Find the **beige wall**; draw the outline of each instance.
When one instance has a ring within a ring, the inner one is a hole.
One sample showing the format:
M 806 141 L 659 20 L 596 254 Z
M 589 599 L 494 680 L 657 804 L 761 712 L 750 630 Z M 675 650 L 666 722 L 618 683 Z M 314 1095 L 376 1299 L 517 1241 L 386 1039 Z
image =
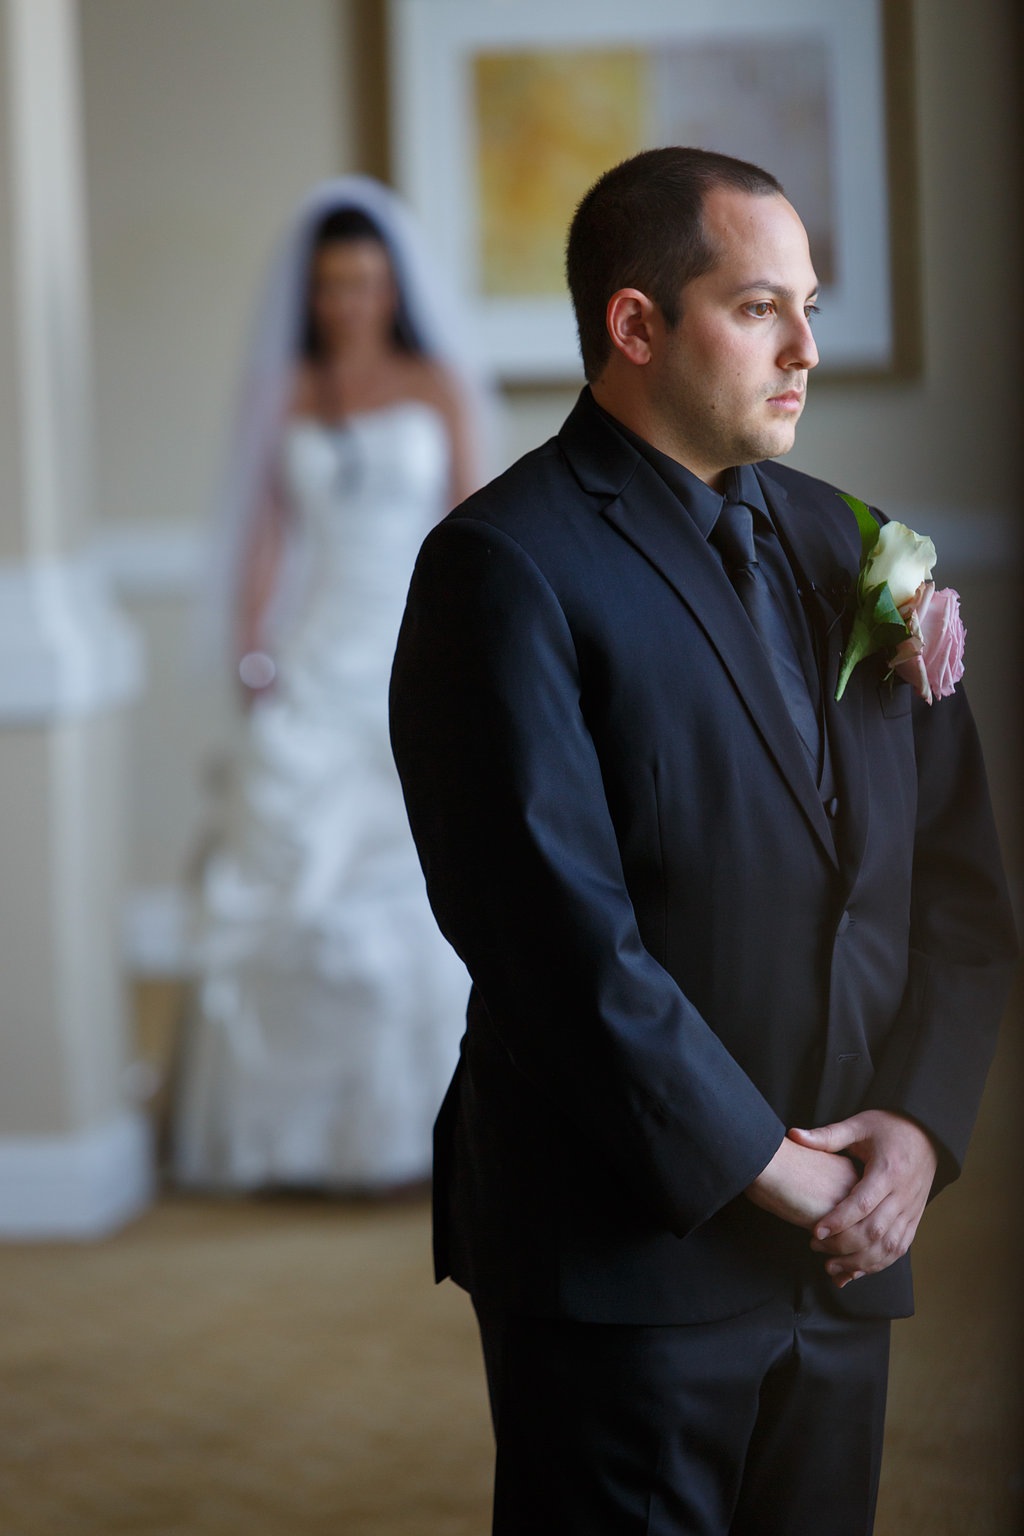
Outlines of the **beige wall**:
M 304 187 L 324 174 L 383 166 L 379 6 L 360 0 L 81 0 L 96 339 L 100 514 L 115 524 L 197 526 L 210 501 L 245 318 L 272 240 Z M 915 9 L 914 73 L 921 257 L 918 280 L 923 329 L 923 373 L 905 382 L 818 381 L 793 461 L 899 513 L 981 520 L 1002 548 L 1021 518 L 1014 472 L 1020 343 L 1016 289 L 1021 257 L 1014 9 L 1009 0 L 976 0 L 967 17 L 960 0 L 920 0 Z M 136 720 L 136 777 L 131 854 L 136 880 L 175 881 L 203 820 L 198 788 L 203 760 L 230 737 L 227 691 L 199 696 L 185 661 L 186 607 L 174 583 L 133 603 L 154 650 L 153 687 Z M 1001 615 L 987 603 L 989 580 L 958 541 L 957 566 L 939 566 L 941 580 L 961 580 L 966 590 L 976 693 L 1008 834 L 1013 834 L 1016 782 L 994 674 L 1007 651 Z M 507 403 L 505 439 L 510 457 L 557 429 L 575 389 L 517 390 Z
M 925 0 L 915 6 L 918 164 L 924 375 L 915 383 L 871 386 L 829 385 L 818 390 L 801 437 L 798 464 L 884 501 L 1021 510 L 1017 483 L 1021 322 L 1008 296 L 1019 282 L 1021 261 L 1020 60 L 1015 47 L 1015 9 L 1009 0 L 979 0 L 967 10 L 956 0 Z
M 21 413 L 20 383 L 17 370 L 18 350 L 17 320 L 12 248 L 9 241 L 0 239 L 0 559 L 18 558 L 22 551 L 20 523 L 11 513 L 21 506 L 25 492 L 20 451 Z M 12 227 L 12 192 L 8 168 L 10 123 L 0 120 L 0 228 L 8 230 Z M 9 43 L 5 26 L 0 25 L 0 80 L 7 77 Z
M 343 93 L 342 9 L 333 0 L 81 0 L 87 167 L 92 255 L 99 461 L 98 496 L 104 517 L 119 520 L 194 520 L 206 516 L 245 325 L 273 240 L 307 185 L 347 164 L 349 131 Z

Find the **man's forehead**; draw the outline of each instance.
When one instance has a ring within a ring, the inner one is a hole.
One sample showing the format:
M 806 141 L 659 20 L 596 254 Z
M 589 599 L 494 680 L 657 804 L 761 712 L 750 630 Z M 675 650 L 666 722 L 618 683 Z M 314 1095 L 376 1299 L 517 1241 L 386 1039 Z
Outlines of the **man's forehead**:
M 806 239 L 806 231 L 797 211 L 782 194 L 760 194 L 729 187 L 712 188 L 706 195 L 702 207 L 702 220 L 706 234 L 716 242 L 737 250 L 770 237 Z
M 801 302 L 815 293 L 819 284 L 813 268 L 806 231 L 796 211 L 781 194 L 761 195 L 729 187 L 711 189 L 703 208 L 705 237 L 715 253 L 714 263 L 703 276 L 738 293 L 753 288 L 766 290 L 782 298 L 800 298 Z

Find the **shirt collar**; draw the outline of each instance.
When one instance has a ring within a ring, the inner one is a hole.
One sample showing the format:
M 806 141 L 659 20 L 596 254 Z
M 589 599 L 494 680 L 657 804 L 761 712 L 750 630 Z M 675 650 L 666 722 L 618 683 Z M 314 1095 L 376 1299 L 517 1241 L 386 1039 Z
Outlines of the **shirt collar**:
M 759 480 L 752 465 L 735 466 L 727 471 L 724 497 L 683 465 L 648 442 L 606 411 L 595 401 L 595 405 L 604 417 L 656 471 L 688 513 L 704 539 L 708 539 L 717 520 L 724 500 L 743 502 L 770 519 L 770 515 Z
M 761 484 L 753 465 L 745 464 L 727 470 L 724 488 L 724 500 L 742 503 L 763 514 L 771 522 L 770 512 L 766 502 Z

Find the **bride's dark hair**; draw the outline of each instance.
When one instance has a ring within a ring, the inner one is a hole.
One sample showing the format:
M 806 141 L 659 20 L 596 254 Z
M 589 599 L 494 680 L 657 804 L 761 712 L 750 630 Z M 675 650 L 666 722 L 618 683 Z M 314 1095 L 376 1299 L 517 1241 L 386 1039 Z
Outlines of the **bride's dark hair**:
M 301 344 L 301 356 L 314 361 L 321 355 L 308 294 L 314 261 L 319 251 L 329 245 L 361 240 L 372 240 L 381 246 L 387 254 L 395 280 L 397 301 L 392 338 L 396 347 L 407 354 L 422 356 L 424 349 L 408 314 L 401 273 L 394 253 L 376 222 L 359 207 L 349 206 L 332 209 L 323 217 L 313 233 L 307 270 L 307 297 Z

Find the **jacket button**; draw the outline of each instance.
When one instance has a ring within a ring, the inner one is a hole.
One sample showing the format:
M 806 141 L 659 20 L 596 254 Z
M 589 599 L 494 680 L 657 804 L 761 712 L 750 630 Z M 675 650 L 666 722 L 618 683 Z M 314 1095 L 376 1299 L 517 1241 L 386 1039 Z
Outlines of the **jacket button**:
M 833 797 L 825 804 L 825 809 L 829 818 L 834 819 L 838 816 L 839 808 L 839 801 L 837 797 Z
M 842 914 L 838 925 L 837 932 L 840 935 L 846 932 L 852 921 L 853 921 L 848 910 L 844 910 Z

